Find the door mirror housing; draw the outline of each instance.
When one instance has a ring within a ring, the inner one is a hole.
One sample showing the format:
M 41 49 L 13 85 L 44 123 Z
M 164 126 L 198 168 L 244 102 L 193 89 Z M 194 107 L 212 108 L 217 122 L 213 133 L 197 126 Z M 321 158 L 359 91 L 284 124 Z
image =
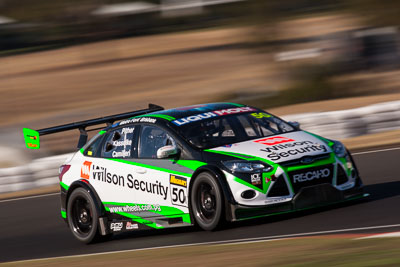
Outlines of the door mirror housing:
M 298 129 L 300 128 L 300 123 L 296 121 L 289 121 L 288 123 L 295 128 Z
M 161 159 L 164 158 L 170 158 L 170 157 L 178 155 L 179 151 L 179 150 L 176 146 L 172 145 L 167 145 L 162 147 L 157 150 L 157 158 Z

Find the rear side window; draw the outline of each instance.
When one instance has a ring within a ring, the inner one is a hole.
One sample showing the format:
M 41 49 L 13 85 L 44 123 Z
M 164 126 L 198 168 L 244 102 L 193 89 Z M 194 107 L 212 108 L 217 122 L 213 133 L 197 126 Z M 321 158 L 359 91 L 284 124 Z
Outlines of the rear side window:
M 135 150 L 134 143 L 135 129 L 134 125 L 133 126 L 121 128 L 108 132 L 103 147 L 102 152 L 102 156 L 106 158 L 129 158 L 133 157 Z
M 100 150 L 99 148 L 101 145 L 101 141 L 103 140 L 103 136 L 102 136 L 98 134 L 97 136 L 92 139 L 95 139 L 91 142 L 89 144 L 85 150 L 84 153 L 85 156 L 95 157 L 99 155 L 100 154 L 99 151 Z

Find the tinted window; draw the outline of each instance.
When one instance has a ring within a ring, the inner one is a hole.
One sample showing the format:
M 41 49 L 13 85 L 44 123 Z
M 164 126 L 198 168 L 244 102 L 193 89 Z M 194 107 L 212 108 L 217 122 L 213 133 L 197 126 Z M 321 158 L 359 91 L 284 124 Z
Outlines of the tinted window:
M 100 146 L 103 139 L 101 135 L 97 134 L 90 143 L 89 143 L 85 149 L 84 154 L 84 155 L 89 156 L 96 156 Z
M 244 141 L 288 132 L 297 130 L 284 121 L 270 114 L 260 111 L 258 112 L 253 112 L 230 115 L 214 117 L 190 122 L 180 126 L 176 126 L 176 130 L 192 144 L 199 148 L 211 148 Z
M 171 145 L 175 144 L 174 140 L 168 135 L 166 131 L 154 126 L 143 126 L 140 137 L 139 149 L 138 153 L 140 158 L 150 158 L 157 159 L 157 150 L 162 147 L 167 145 Z
M 107 133 L 106 139 L 103 146 L 103 157 L 110 158 L 131 158 L 134 154 L 134 147 L 132 147 L 134 141 L 135 129 L 134 125 L 129 127 L 119 128 Z

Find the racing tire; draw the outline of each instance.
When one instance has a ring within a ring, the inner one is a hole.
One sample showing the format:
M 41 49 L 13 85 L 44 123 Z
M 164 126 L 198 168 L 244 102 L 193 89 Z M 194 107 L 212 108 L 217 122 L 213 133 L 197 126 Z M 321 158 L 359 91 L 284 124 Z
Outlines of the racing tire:
M 204 230 L 211 231 L 216 229 L 222 225 L 223 219 L 223 197 L 220 186 L 218 182 L 214 176 L 207 172 L 203 172 L 198 175 L 194 181 L 191 192 L 190 200 L 192 213 L 195 220 L 198 226 Z
M 80 241 L 88 244 L 102 239 L 98 230 L 98 220 L 99 216 L 93 199 L 88 191 L 83 188 L 76 188 L 71 194 L 68 200 L 67 207 L 67 219 L 69 227 L 74 237 Z

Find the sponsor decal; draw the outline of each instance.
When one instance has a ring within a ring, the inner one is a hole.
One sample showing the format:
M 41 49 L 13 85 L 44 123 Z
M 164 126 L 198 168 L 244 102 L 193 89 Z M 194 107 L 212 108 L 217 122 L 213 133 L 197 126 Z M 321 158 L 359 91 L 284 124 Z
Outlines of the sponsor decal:
M 309 181 L 316 179 L 329 177 L 331 172 L 328 168 L 326 168 L 319 170 L 309 171 L 304 173 L 300 173 L 293 175 L 293 179 L 294 183 Z
M 133 133 L 134 129 L 134 127 L 128 127 L 130 128 L 126 127 L 128 128 L 123 128 L 121 132 L 121 134 L 129 134 Z
M 125 140 L 117 141 L 113 141 L 113 146 L 117 147 L 124 146 L 131 146 L 132 142 L 132 140 L 126 139 Z
M 92 164 L 93 163 L 89 161 L 85 161 L 82 166 L 81 169 L 81 178 L 85 179 L 89 179 L 91 166 Z
M 170 183 L 173 184 L 185 187 L 187 187 L 187 179 L 184 177 L 182 177 L 174 175 L 170 175 Z
M 135 178 L 131 173 L 126 176 L 122 175 L 118 175 L 114 173 L 109 172 L 107 168 L 93 165 L 93 173 L 92 171 L 93 180 L 115 185 L 122 187 L 128 187 L 128 188 L 160 196 L 165 200 L 167 199 L 168 195 L 168 186 L 164 186 L 161 182 L 157 181 L 152 182 L 148 181 L 142 181 Z
M 112 157 L 115 158 L 121 158 L 130 157 L 130 155 L 131 151 L 121 150 L 123 151 L 113 151 L 112 153 Z
M 272 117 L 272 116 L 266 113 L 262 113 L 262 112 L 260 113 L 251 113 L 251 117 L 252 116 L 258 119 L 264 118 L 268 118 Z
M 286 137 L 278 136 L 274 136 L 276 137 L 271 137 L 258 140 L 254 141 L 254 142 L 270 146 L 284 143 L 296 141 L 293 139 L 291 139 Z
M 187 178 L 179 176 L 173 175 L 171 173 L 170 178 L 170 183 L 171 191 L 170 189 L 171 195 L 171 201 L 173 205 L 176 205 L 183 206 L 187 207 Z
M 110 229 L 114 231 L 114 232 L 121 231 L 121 230 L 123 226 L 123 222 L 114 222 L 116 223 L 111 223 L 110 228 Z
M 227 115 L 239 113 L 253 111 L 257 110 L 256 109 L 249 107 L 235 107 L 237 108 L 232 108 L 220 110 L 213 111 L 199 114 L 179 119 L 172 121 L 175 125 L 179 126 L 196 121 L 198 121 L 214 117 Z
M 126 224 L 126 230 L 138 229 L 139 228 L 137 223 L 133 223 L 128 221 Z
M 252 111 L 256 111 L 256 109 L 249 107 L 235 107 L 237 108 L 232 108 L 220 110 L 214 111 L 213 112 L 221 116 L 226 115 L 234 114 L 239 113 L 247 112 Z
M 297 141 L 297 142 L 293 140 L 291 143 L 285 144 L 270 145 L 266 148 L 260 149 L 260 151 L 268 153 L 266 157 L 271 160 L 276 161 L 280 159 L 312 152 L 320 151 L 321 152 L 327 152 L 329 149 L 325 146 L 320 144 L 314 143 L 311 141 Z
M 109 209 L 111 213 L 130 212 L 141 212 L 148 211 L 161 212 L 161 206 L 158 204 L 134 204 L 136 205 L 117 206 L 113 207 L 109 207 Z
M 261 174 L 259 173 L 253 173 L 255 174 L 251 174 L 251 183 L 254 185 L 260 185 L 261 183 Z
M 156 123 L 156 118 L 144 117 L 140 117 L 138 118 L 134 118 L 126 120 L 120 122 L 119 125 L 123 125 L 133 123 L 139 122 Z

